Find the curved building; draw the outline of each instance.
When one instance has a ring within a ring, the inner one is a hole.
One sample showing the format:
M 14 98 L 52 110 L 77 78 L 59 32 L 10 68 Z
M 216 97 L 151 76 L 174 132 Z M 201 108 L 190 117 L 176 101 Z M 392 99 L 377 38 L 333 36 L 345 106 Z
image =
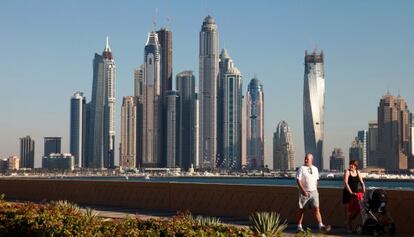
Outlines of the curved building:
M 219 68 L 219 44 L 217 26 L 214 19 L 210 16 L 207 16 L 204 20 L 200 34 L 199 63 L 199 89 L 200 103 L 199 126 L 200 139 L 199 144 L 199 157 L 201 160 L 200 164 L 202 168 L 214 169 L 216 167 L 217 149 L 217 92 Z
M 295 166 L 294 153 L 294 149 L 292 139 L 291 131 L 286 121 L 282 121 L 278 123 L 276 131 L 273 137 L 273 158 L 274 170 L 294 170 Z
M 247 165 L 249 169 L 259 169 L 263 168 L 264 164 L 264 100 L 263 87 L 261 83 L 257 78 L 252 78 L 248 86 L 246 98 L 246 130 L 247 128 L 246 138 Z
M 304 135 L 305 153 L 312 153 L 314 158 L 314 165 L 318 167 L 320 171 L 323 170 L 323 150 L 324 128 L 324 116 L 325 94 L 324 64 L 324 56 L 322 50 L 320 54 L 316 50 L 311 54 L 305 53 L 305 62 L 304 85 L 303 115 L 304 121 Z

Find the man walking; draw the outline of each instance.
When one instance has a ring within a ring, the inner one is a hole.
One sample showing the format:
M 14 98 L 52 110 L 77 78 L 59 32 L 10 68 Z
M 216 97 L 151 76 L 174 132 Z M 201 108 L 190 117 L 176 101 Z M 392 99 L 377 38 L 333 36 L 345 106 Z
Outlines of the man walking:
M 313 154 L 309 153 L 305 155 L 304 164 L 297 170 L 296 179 L 298 185 L 299 191 L 299 206 L 297 218 L 297 232 L 304 232 L 302 225 L 304 214 L 304 209 L 308 207 L 313 209 L 315 217 L 319 224 L 319 231 L 325 233 L 330 231 L 330 226 L 323 224 L 319 206 L 319 194 L 317 188 L 319 177 L 318 167 L 313 166 Z

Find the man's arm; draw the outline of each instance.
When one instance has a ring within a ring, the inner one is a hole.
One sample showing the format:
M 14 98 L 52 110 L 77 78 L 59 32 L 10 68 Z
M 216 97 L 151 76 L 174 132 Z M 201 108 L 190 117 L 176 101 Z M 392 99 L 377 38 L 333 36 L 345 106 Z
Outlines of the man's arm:
M 300 192 L 303 194 L 301 195 L 308 196 L 308 193 L 305 191 L 301 182 L 299 179 L 296 179 L 296 181 L 300 190 Z

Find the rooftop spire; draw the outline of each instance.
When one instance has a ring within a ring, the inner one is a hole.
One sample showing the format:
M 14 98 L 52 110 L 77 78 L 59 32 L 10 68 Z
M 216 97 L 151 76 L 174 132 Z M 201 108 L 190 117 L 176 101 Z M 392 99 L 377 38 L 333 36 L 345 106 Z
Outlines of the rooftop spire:
M 109 38 L 110 37 L 106 36 L 106 43 L 105 50 L 103 51 L 110 52 L 111 50 L 109 44 Z
M 111 49 L 109 45 L 109 38 L 110 37 L 106 36 L 106 45 L 103 53 L 103 57 L 106 59 L 113 59 Z

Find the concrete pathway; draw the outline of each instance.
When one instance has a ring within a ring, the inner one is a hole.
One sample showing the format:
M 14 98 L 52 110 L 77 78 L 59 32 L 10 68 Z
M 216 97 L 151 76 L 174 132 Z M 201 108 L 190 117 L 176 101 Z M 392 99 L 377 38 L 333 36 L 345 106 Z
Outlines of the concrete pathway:
M 141 219 L 149 219 L 153 218 L 158 219 L 166 219 L 171 218 L 176 215 L 176 212 L 152 211 L 133 209 L 117 208 L 94 206 L 89 207 L 93 209 L 98 212 L 99 216 L 107 218 L 116 218 L 137 217 Z M 315 233 L 314 236 L 321 236 L 334 237 L 339 236 L 356 237 L 360 235 L 354 234 L 346 234 L 345 228 L 341 227 L 337 228 L 333 227 L 331 232 L 328 234 L 323 234 L 317 233 L 317 226 L 311 226 L 312 232 Z M 225 224 L 232 225 L 238 227 L 248 227 L 249 225 L 248 220 L 242 219 L 238 219 L 226 217 L 219 217 L 221 221 Z M 285 232 L 286 236 L 295 236 L 296 232 L 296 225 L 289 225 Z

